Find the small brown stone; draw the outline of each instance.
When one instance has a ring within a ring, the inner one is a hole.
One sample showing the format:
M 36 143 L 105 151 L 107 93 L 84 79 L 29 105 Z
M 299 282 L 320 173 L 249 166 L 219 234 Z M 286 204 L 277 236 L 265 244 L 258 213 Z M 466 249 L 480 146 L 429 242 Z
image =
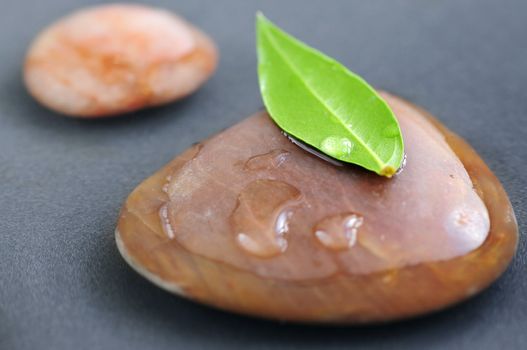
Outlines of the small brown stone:
M 124 113 L 177 100 L 193 92 L 209 78 L 217 64 L 217 54 L 215 46 L 208 36 L 176 15 L 165 10 L 130 4 L 114 4 L 94 7 L 78 11 L 57 21 L 38 35 L 28 50 L 24 70 L 25 83 L 30 93 L 42 104 L 60 113 L 78 117 L 99 117 Z
M 502 273 L 513 256 L 517 241 L 517 224 L 507 196 L 499 182 L 470 146 L 421 110 L 398 98 L 383 94 L 398 118 L 404 136 L 407 163 L 403 170 L 390 180 L 354 166 L 339 166 L 320 159 L 291 143 L 263 111 L 183 153 L 133 191 L 123 207 L 116 234 L 119 250 L 129 264 L 152 282 L 174 293 L 226 310 L 268 318 L 303 322 L 368 323 L 405 318 L 437 310 L 465 299 L 484 289 Z

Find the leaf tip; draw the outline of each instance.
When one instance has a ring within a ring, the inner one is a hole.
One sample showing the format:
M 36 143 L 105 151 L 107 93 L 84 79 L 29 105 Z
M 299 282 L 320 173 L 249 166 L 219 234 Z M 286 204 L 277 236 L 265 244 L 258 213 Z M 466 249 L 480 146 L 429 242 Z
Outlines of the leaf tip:
M 383 167 L 379 173 L 379 175 L 384 176 L 390 178 L 397 172 L 397 168 L 396 170 L 393 166 L 388 165 L 388 166 Z
M 257 27 L 259 27 L 268 23 L 269 21 L 262 12 L 258 10 L 256 13 L 256 21 Z

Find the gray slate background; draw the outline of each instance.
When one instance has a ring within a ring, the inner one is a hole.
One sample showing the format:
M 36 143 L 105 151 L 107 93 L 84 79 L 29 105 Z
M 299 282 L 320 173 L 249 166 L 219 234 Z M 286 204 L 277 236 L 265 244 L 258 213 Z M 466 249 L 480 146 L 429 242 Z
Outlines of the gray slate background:
M 522 230 L 527 226 L 527 180 L 527 1 L 460 0 L 310 1 L 185 0 L 147 1 L 176 11 L 211 34 L 220 47 L 221 61 L 217 74 L 193 97 L 175 104 L 113 120 L 83 121 L 62 118 L 40 107 L 26 93 L 20 79 L 21 64 L 28 42 L 41 28 L 67 12 L 91 2 L 78 0 L 3 0 L 0 15 L 0 349 L 152 349 L 271 348 L 297 349 L 384 348 L 417 349 L 507 349 L 524 348 L 527 341 L 527 244 L 522 233 L 517 257 L 503 277 L 488 290 L 466 303 L 434 315 L 379 327 L 349 328 L 304 327 L 250 319 L 206 308 L 164 293 L 134 273 L 118 255 L 112 234 L 122 201 L 137 184 L 195 141 L 205 138 L 251 114 L 262 105 L 257 86 L 253 27 L 255 10 L 259 9 L 288 31 L 338 59 L 378 87 L 385 88 L 429 109 L 450 127 L 466 138 L 479 152 L 502 181 L 511 198 Z

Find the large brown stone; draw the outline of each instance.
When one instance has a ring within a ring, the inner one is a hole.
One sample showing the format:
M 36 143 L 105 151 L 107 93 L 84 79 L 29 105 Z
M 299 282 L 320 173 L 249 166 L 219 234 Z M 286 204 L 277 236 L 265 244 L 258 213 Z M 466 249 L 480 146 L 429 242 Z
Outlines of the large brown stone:
M 154 283 L 177 294 L 226 310 L 274 319 L 313 322 L 360 323 L 400 319 L 440 309 L 469 297 L 485 288 L 503 272 L 513 255 L 517 241 L 517 224 L 507 196 L 499 182 L 476 153 L 463 141 L 421 110 L 391 95 L 383 94 L 399 120 L 404 137 L 407 163 L 403 170 L 390 180 L 354 166 L 339 166 L 326 162 L 291 143 L 272 122 L 265 112 L 259 113 L 183 153 L 133 191 L 123 207 L 116 234 L 119 250 L 131 266 Z

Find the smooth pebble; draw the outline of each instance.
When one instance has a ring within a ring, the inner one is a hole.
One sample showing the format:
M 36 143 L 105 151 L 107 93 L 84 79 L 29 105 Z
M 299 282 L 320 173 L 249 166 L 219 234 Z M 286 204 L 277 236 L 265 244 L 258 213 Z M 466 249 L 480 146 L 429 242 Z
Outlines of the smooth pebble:
M 208 79 L 216 68 L 218 55 L 214 44 L 208 36 L 175 14 L 165 10 L 140 5 L 124 4 L 111 4 L 82 9 L 59 20 L 41 32 L 32 43 L 28 51 L 24 68 L 24 77 L 26 86 L 31 95 L 45 106 L 62 114 L 78 117 L 101 117 L 120 114 L 175 101 L 195 91 Z

